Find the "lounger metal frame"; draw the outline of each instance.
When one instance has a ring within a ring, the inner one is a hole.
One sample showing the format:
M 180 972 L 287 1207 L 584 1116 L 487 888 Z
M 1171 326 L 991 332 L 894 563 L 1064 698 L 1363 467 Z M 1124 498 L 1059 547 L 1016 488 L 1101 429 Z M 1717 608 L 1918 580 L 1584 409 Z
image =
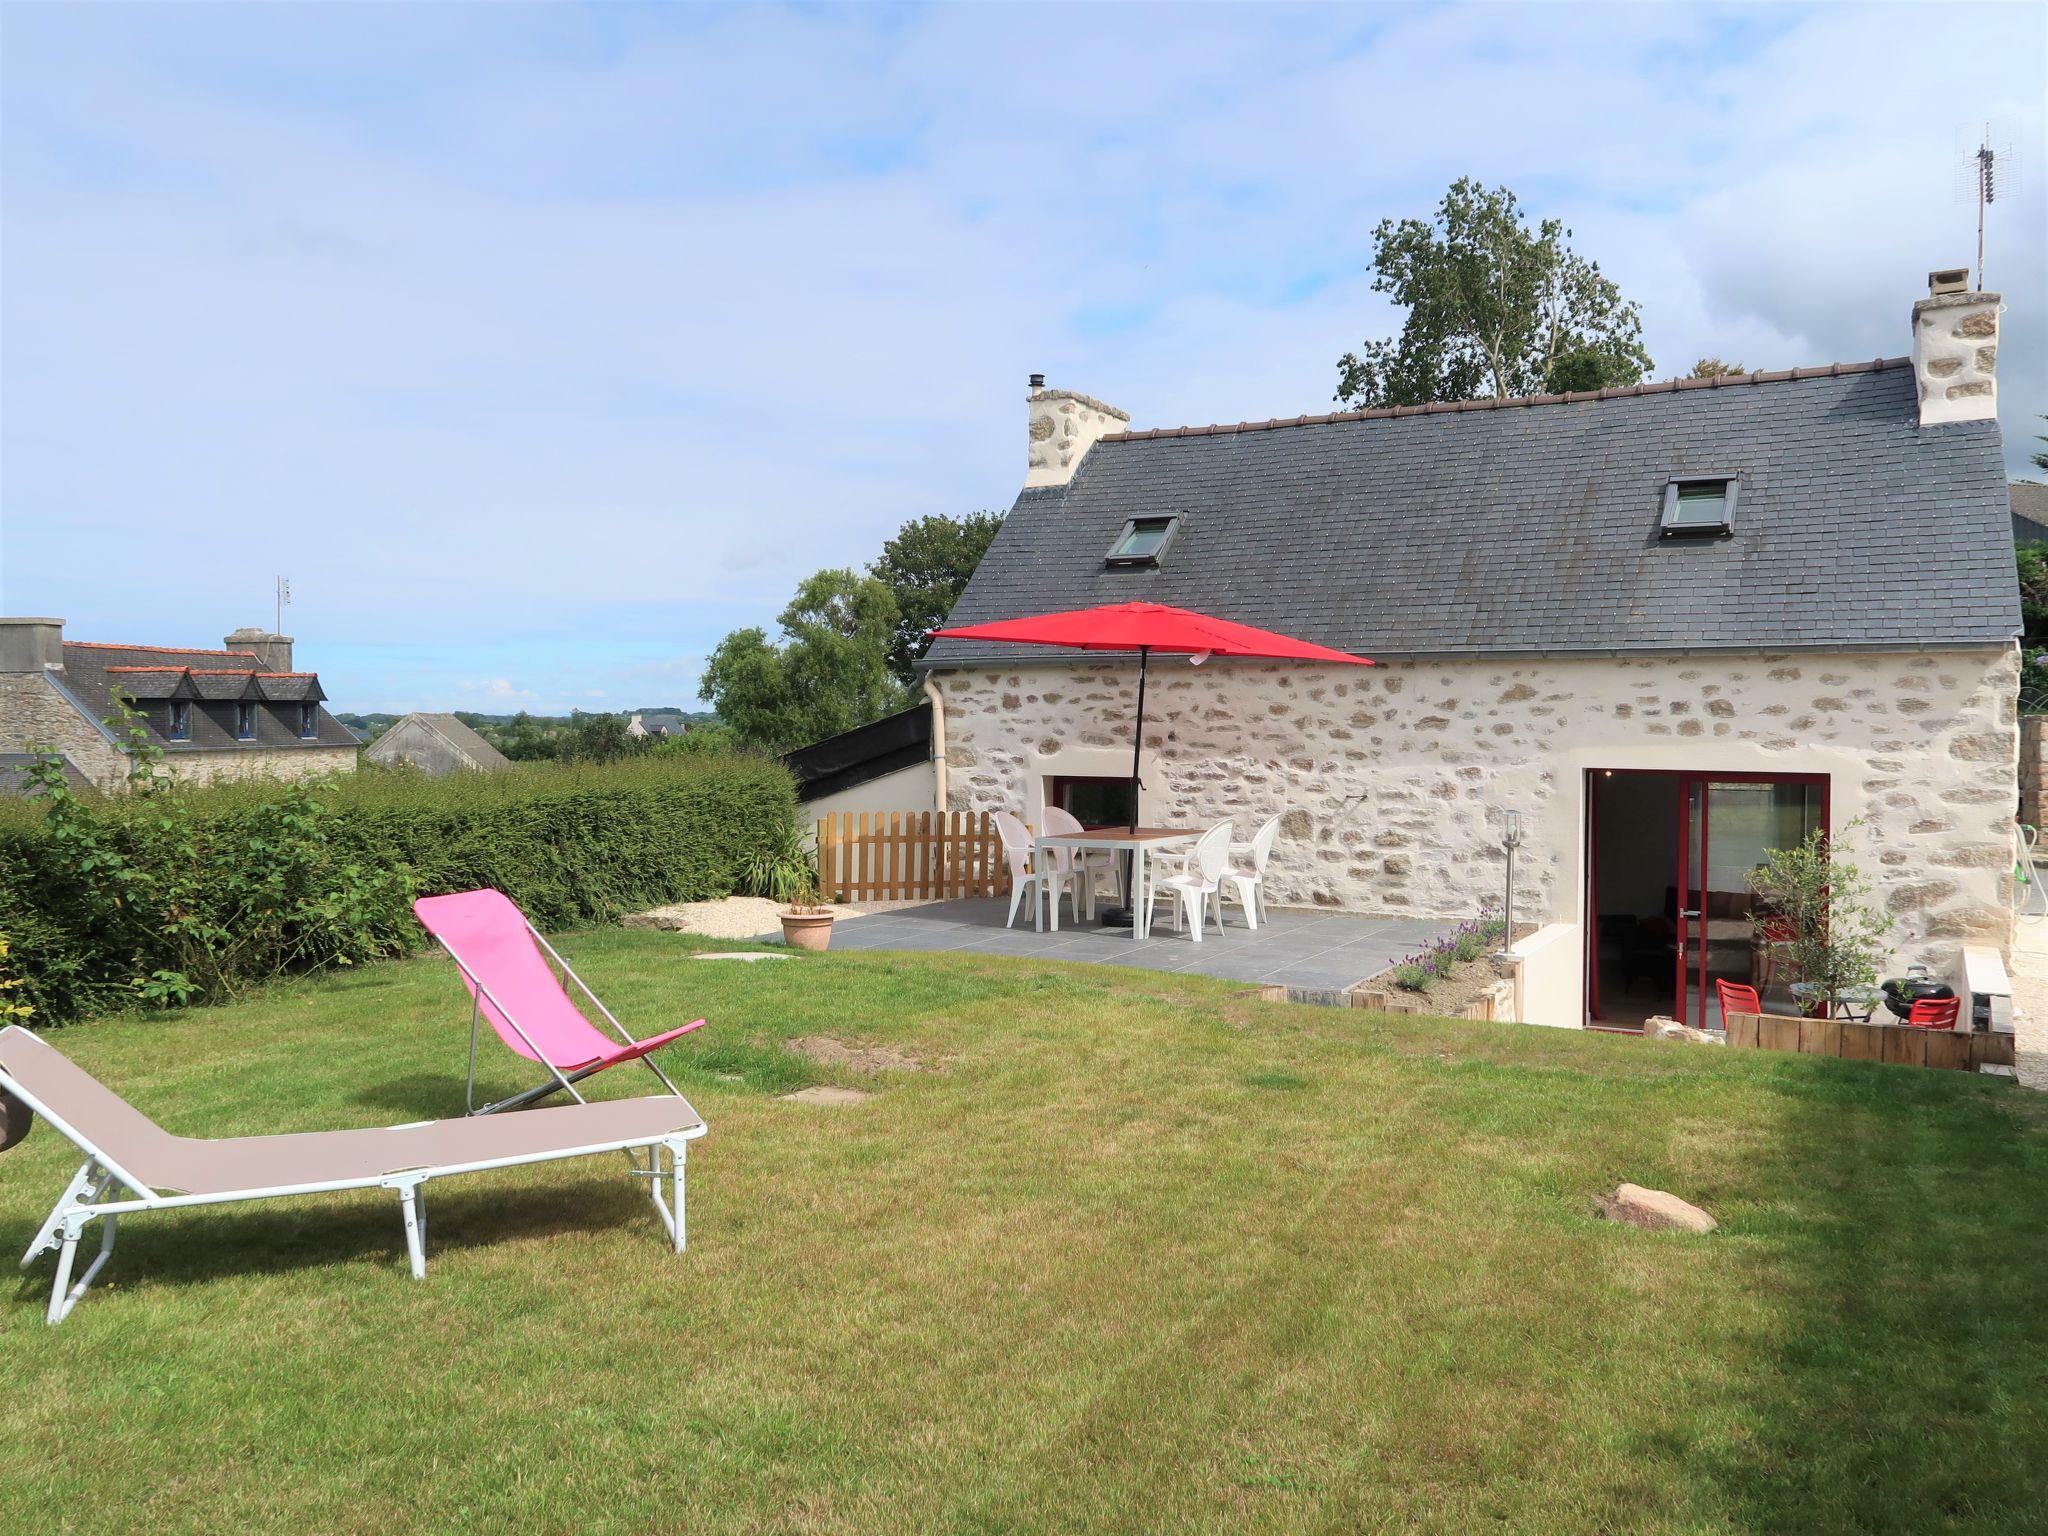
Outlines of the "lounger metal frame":
M 678 1255 L 685 1250 L 685 1166 L 687 1142 L 705 1134 L 703 1124 L 664 1136 L 605 1140 L 573 1148 L 413 1169 L 401 1173 L 203 1194 L 159 1195 L 89 1141 L 1 1067 L 0 1083 L 87 1155 L 21 1260 L 25 1270 L 43 1253 L 55 1248 L 60 1254 L 45 1322 L 54 1326 L 68 1316 L 105 1266 L 114 1248 L 119 1217 L 134 1213 L 371 1188 L 385 1188 L 398 1193 L 413 1278 L 425 1278 L 426 1211 L 422 1190 L 429 1180 L 539 1162 L 623 1152 L 637 1177 L 650 1180 L 650 1197 Z M 78 1246 L 88 1225 L 96 1219 L 103 1223 L 100 1249 L 82 1275 L 72 1281 Z M 105 1199 L 116 1182 L 130 1190 L 133 1198 Z
M 466 1112 L 474 1116 L 527 1107 L 557 1092 L 565 1091 L 578 1102 L 587 1102 L 573 1085 L 613 1064 L 602 1061 L 566 1074 L 554 1064 L 445 938 L 437 934 L 435 939 L 454 960 L 471 987 L 473 998 L 465 1095 Z M 474 1073 L 482 1002 L 487 1000 L 519 1036 L 540 1063 L 548 1068 L 553 1080 L 479 1108 L 474 1105 Z M 569 979 L 578 987 L 627 1045 L 636 1047 L 640 1042 L 630 1034 L 531 922 L 524 921 L 528 932 Z M 653 1072 L 669 1094 L 682 1098 L 680 1091 L 649 1055 L 636 1058 Z

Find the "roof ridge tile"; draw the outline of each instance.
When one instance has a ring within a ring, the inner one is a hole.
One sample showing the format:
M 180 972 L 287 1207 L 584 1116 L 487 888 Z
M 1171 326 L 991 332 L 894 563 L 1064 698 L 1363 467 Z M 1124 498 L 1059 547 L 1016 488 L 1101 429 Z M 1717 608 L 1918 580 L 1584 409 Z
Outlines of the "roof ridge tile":
M 1589 390 L 1492 399 L 1426 403 L 1252 421 L 1140 429 L 1104 434 L 1098 442 L 1119 443 L 1283 430 L 1296 427 L 1559 404 L 1598 402 L 1688 391 L 1840 377 L 1907 366 L 1909 357 L 1769 370 L 1701 379 L 1675 379 Z

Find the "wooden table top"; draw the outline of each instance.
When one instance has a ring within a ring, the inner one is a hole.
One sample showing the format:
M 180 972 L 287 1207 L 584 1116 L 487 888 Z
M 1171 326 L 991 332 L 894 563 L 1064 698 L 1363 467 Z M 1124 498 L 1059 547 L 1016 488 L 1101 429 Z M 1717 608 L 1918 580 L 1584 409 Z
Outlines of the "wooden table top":
M 1043 844 L 1056 844 L 1086 841 L 1091 843 L 1126 844 L 1184 838 L 1198 837 L 1203 829 L 1146 827 L 1134 832 L 1126 828 L 1110 828 L 1085 831 L 1078 833 L 1042 834 L 1036 840 Z

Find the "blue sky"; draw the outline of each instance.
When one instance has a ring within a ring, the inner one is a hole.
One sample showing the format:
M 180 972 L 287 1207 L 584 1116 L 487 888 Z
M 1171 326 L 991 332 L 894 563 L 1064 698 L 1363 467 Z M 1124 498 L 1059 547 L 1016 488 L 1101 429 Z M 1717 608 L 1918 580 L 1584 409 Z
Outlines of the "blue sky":
M 1660 376 L 1707 352 L 1763 368 L 1902 354 L 1926 270 L 1970 259 L 1975 210 L 1956 193 L 1959 130 L 1986 115 L 2007 123 L 2021 159 L 1991 227 L 1990 284 L 2006 293 L 2001 409 L 2017 467 L 2048 408 L 2048 260 L 2042 179 L 2048 43 L 2042 6 L 751 7 L 484 5 L 12 5 L 0 23 L 0 611 L 63 616 L 73 638 L 202 644 L 269 615 L 272 576 L 294 579 L 287 625 L 339 708 L 611 708 L 692 701 L 702 656 L 728 628 L 771 618 L 809 570 L 866 561 L 907 517 L 1007 505 L 1023 475 L 1026 374 L 1114 401 L 1142 427 L 1326 410 L 1339 353 L 1398 324 L 1369 282 L 1370 230 L 1381 217 L 1426 213 L 1459 174 L 1512 185 L 1535 214 L 1557 214 L 1642 308 Z

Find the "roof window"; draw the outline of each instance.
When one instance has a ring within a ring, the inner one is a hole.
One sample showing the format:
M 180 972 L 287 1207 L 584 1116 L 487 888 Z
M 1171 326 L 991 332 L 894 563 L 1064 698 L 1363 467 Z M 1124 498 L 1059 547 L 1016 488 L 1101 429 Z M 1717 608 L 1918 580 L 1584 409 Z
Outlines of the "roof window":
M 1727 536 L 1731 534 L 1738 495 L 1738 482 L 1732 475 L 1676 477 L 1666 482 L 1664 493 L 1660 535 L 1665 538 Z
M 1133 518 L 1126 521 L 1120 534 L 1105 556 L 1105 564 L 1112 566 L 1157 566 L 1176 533 L 1179 520 L 1178 516 L 1162 516 Z

